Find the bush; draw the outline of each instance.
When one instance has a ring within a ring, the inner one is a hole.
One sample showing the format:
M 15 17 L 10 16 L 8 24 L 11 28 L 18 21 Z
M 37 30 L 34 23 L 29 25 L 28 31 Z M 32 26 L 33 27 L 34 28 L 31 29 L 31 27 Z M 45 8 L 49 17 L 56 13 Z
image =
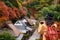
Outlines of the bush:
M 36 38 L 35 40 L 41 40 L 37 38 Z
M 8 32 L 4 31 L 5 32 L 1 32 L 0 35 L 0 40 L 16 40 L 16 38 Z
M 60 4 L 58 4 L 55 8 L 56 11 L 59 12 L 60 12 Z
M 45 7 L 41 10 L 40 14 L 41 12 L 41 16 L 45 17 L 46 14 L 50 12 L 50 13 L 54 13 L 55 20 L 60 22 L 60 11 L 59 13 L 60 9 L 60 5 L 55 6 L 53 5 L 48 6 L 50 7 Z

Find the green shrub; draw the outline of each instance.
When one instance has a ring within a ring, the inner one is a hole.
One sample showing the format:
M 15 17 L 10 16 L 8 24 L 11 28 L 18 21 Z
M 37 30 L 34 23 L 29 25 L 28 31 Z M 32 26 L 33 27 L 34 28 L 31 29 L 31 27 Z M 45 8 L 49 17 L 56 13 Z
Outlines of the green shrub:
M 55 20 L 60 22 L 60 11 L 59 13 L 60 9 L 60 5 L 54 6 L 55 5 L 51 5 L 47 7 L 44 7 L 41 11 L 40 9 L 41 16 L 45 17 L 46 14 L 50 12 L 53 13 L 54 13 Z
M 55 11 L 60 12 L 60 4 L 59 4 L 55 7 Z
M 37 38 L 36 38 L 35 40 L 41 40 Z
M 16 38 L 8 32 L 4 31 L 5 32 L 1 32 L 0 35 L 0 40 L 16 40 Z

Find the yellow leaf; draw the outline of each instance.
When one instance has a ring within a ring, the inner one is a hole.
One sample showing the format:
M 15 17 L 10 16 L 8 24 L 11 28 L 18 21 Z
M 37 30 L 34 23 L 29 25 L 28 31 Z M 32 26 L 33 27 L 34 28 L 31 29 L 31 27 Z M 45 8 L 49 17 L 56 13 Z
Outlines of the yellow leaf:
M 19 8 L 23 7 L 22 6 L 22 3 L 18 0 L 16 0 L 18 4 Z

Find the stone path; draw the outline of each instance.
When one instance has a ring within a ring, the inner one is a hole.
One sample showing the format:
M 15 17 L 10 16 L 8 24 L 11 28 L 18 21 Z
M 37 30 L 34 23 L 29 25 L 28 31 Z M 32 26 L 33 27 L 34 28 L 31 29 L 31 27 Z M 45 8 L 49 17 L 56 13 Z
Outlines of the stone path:
M 40 38 L 39 33 L 38 35 L 37 29 L 36 29 L 32 36 L 28 39 L 31 40 L 35 40 Z
M 36 29 L 32 36 L 27 40 L 35 40 L 40 38 L 39 34 L 37 33 L 37 29 Z M 24 34 L 20 34 L 20 36 L 15 40 L 21 40 L 22 39 Z
M 20 36 L 15 40 L 21 40 L 23 38 L 24 34 L 20 34 Z

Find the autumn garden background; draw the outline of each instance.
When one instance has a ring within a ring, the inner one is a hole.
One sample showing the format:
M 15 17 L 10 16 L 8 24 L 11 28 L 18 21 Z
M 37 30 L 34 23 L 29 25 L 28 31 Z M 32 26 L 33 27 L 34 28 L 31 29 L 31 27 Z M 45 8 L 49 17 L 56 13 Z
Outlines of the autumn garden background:
M 45 15 L 49 12 L 54 13 L 55 20 L 58 25 L 57 30 L 59 34 L 57 35 L 60 35 L 60 0 L 0 0 L 0 31 L 1 29 L 0 36 L 0 40 L 9 40 L 7 39 L 12 40 L 16 40 L 16 37 L 13 35 L 9 33 L 11 32 L 10 28 L 7 27 L 6 23 L 7 21 L 11 21 L 12 25 L 13 24 L 18 20 L 23 19 L 26 17 L 28 17 L 30 19 L 31 18 L 37 20 L 36 24 L 34 26 L 38 27 L 38 24 L 40 20 L 44 20 Z M 34 32 L 34 31 L 33 29 L 33 32 L 27 33 L 26 33 L 22 39 L 23 40 L 28 40 L 28 38 L 33 34 L 30 34 Z M 38 39 L 37 39 L 35 40 L 40 40 Z M 60 36 L 59 37 L 60 39 Z

